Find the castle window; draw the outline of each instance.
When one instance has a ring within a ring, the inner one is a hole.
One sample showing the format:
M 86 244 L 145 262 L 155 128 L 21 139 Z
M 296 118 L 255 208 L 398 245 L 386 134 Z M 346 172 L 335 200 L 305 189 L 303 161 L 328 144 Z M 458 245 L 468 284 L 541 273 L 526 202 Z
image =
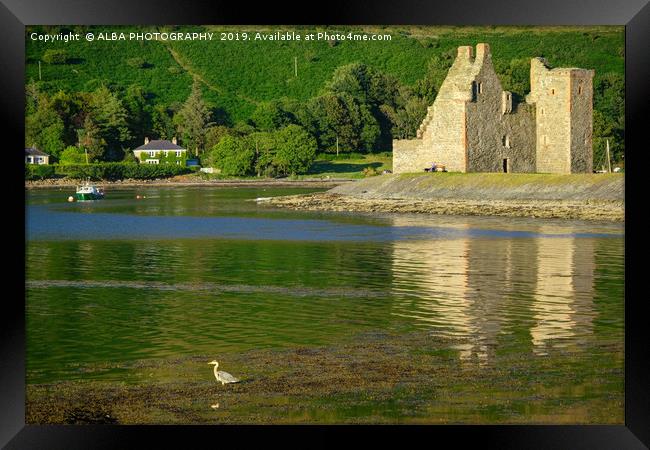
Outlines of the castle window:
M 483 83 L 479 83 L 478 86 L 478 93 L 482 93 L 483 91 Z
M 476 101 L 477 97 L 477 85 L 475 81 L 472 81 L 471 86 L 471 93 L 472 97 L 471 101 L 474 102 Z
M 554 95 L 555 93 L 555 89 L 553 89 L 555 88 L 551 89 L 551 95 Z
M 511 148 L 510 140 L 508 135 L 507 135 L 505 136 L 504 137 L 504 146 L 507 148 Z
M 540 108 L 540 111 L 541 115 L 544 115 L 544 109 L 542 108 Z
M 578 94 L 582 94 L 582 86 L 579 86 L 578 89 Z

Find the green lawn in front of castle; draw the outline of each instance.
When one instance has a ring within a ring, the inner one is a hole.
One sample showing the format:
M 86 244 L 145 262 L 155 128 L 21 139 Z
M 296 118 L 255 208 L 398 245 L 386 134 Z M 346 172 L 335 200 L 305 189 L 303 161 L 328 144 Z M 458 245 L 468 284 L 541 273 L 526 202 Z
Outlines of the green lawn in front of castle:
M 292 179 L 311 179 L 315 178 L 328 179 L 357 179 L 376 174 L 380 174 L 385 170 L 392 170 L 392 153 L 385 152 L 377 154 L 342 154 L 337 157 L 334 155 L 328 155 L 322 154 L 317 157 L 307 174 L 292 177 Z M 370 168 L 370 174 L 364 173 L 364 168 L 367 173 Z

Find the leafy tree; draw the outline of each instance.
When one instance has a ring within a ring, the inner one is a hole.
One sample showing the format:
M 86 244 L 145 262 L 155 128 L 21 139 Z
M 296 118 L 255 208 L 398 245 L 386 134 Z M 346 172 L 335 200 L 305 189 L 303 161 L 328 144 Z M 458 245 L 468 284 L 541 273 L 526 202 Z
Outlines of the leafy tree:
M 358 63 L 353 63 L 341 67 L 336 70 L 332 78 L 326 85 L 326 91 L 340 98 L 345 104 L 345 108 L 352 117 L 349 124 L 353 129 L 350 134 L 346 129 L 342 134 L 348 134 L 351 138 L 346 140 L 351 149 L 368 152 L 389 146 L 392 139 L 390 131 L 392 124 L 382 111 L 382 106 L 396 107 L 396 101 L 399 90 L 399 83 L 394 77 L 386 75 L 364 64 Z M 336 112 L 337 119 L 333 122 L 340 122 L 340 114 Z
M 317 143 L 315 139 L 301 127 L 297 125 L 292 124 L 275 132 L 273 137 L 275 141 L 275 153 L 272 162 L 273 166 L 277 169 L 278 174 L 285 175 L 301 173 L 306 172 L 311 166 L 315 158 L 317 147 Z
M 190 95 L 179 111 L 174 117 L 175 124 L 184 144 L 188 150 L 198 155 L 205 145 L 205 130 L 208 124 L 210 117 L 210 112 L 202 98 L 199 82 L 194 81 Z
M 102 86 L 90 95 L 89 114 L 84 123 L 85 133 L 93 144 L 91 145 L 93 156 L 108 161 L 117 161 L 122 159 L 124 155 L 122 143 L 129 140 L 131 136 L 127 121 L 128 113 L 119 98 L 106 87 Z M 102 146 L 102 153 L 97 153 Z M 105 144 L 99 145 L 100 141 Z
M 615 73 L 608 73 L 594 81 L 594 111 L 593 136 L 594 164 L 604 160 L 606 149 L 606 141 L 609 140 L 611 157 L 614 162 L 622 160 L 625 149 L 625 85 L 623 76 Z
M 59 161 L 60 165 L 82 164 L 86 164 L 86 158 L 84 150 L 78 147 L 74 146 L 69 146 L 64 150 L 63 150 L 60 156 Z
M 231 128 L 230 132 L 235 136 L 244 137 L 242 136 L 247 136 L 255 132 L 255 128 L 251 125 L 245 122 L 238 122 Z
M 233 176 L 243 176 L 252 174 L 254 167 L 255 149 L 248 137 L 239 137 L 226 135 L 213 148 L 206 159 L 209 164 L 220 169 L 224 175 Z
M 127 113 L 127 126 L 131 137 L 128 143 L 133 147 L 141 144 L 146 136 L 153 127 L 151 110 L 147 100 L 147 95 L 141 87 L 137 85 L 130 85 L 124 93 L 122 101 Z
M 292 123 L 295 119 L 291 113 L 283 108 L 282 102 L 278 100 L 260 103 L 252 114 L 251 118 L 257 129 L 263 131 L 268 131 L 275 130 Z
M 84 127 L 78 130 L 79 136 L 79 143 L 82 148 L 86 150 L 88 154 L 88 158 L 90 162 L 102 160 L 107 146 L 105 139 L 101 135 L 101 131 L 94 121 L 91 115 L 85 117 Z
M 175 113 L 174 107 L 167 107 L 160 105 L 156 105 L 153 110 L 151 116 L 151 131 L 157 138 L 171 140 L 176 134 L 176 128 L 173 121 L 173 117 Z
M 312 100 L 307 109 L 300 115 L 301 125 L 318 139 L 318 146 L 322 151 L 333 153 L 337 151 L 337 146 L 340 150 L 351 151 L 371 151 L 377 147 L 377 143 L 381 132 L 379 123 L 371 111 L 371 107 L 367 104 L 361 104 L 351 96 L 347 94 L 327 94 Z
M 269 177 L 273 177 L 279 174 L 274 164 L 274 160 L 277 149 L 277 144 L 275 134 L 274 132 L 256 132 L 249 135 L 250 140 L 255 150 L 255 169 L 257 176 L 263 175 Z
M 382 105 L 382 110 L 389 119 L 392 124 L 391 132 L 393 137 L 399 139 L 407 139 L 416 137 L 417 129 L 425 116 L 427 112 L 428 102 L 425 98 L 417 96 L 408 87 L 400 87 L 400 92 L 397 103 L 398 105 L 395 109 L 387 105 Z
M 231 133 L 230 128 L 222 125 L 219 125 L 210 127 L 206 130 L 205 139 L 205 147 L 209 149 L 213 148 L 224 136 Z
M 25 145 L 28 147 L 34 146 L 39 149 L 52 156 L 56 159 L 65 146 L 64 139 L 65 125 L 55 110 L 53 109 L 50 101 L 46 95 L 38 92 L 34 92 L 35 97 L 30 99 L 31 104 L 29 107 L 33 112 L 25 117 Z
M 59 91 L 50 98 L 50 103 L 63 122 L 64 126 L 64 142 L 68 145 L 76 144 L 77 139 L 77 130 L 83 123 L 87 112 L 83 96 L 76 93 L 67 93 L 63 91 Z

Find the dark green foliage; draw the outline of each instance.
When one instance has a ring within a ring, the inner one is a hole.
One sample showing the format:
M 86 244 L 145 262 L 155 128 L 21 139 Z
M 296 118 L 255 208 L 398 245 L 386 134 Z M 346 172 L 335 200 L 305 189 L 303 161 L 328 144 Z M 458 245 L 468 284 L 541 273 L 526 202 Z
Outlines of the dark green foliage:
M 301 173 L 306 173 L 311 166 L 315 158 L 317 146 L 316 140 L 300 126 L 292 124 L 273 133 L 274 148 L 269 150 L 272 154 L 269 162 L 264 169 L 268 172 L 270 166 L 274 175 L 293 175 Z
M 65 64 L 68 59 L 68 55 L 65 49 L 47 49 L 43 54 L 42 58 L 44 62 L 51 64 Z
M 192 88 L 190 95 L 178 112 L 174 115 L 174 122 L 184 145 L 192 154 L 197 155 L 204 150 L 205 142 L 205 129 L 210 119 L 210 113 L 202 97 L 201 91 L 199 83 L 195 81 Z
M 55 157 L 68 145 L 77 145 L 80 139 L 87 141 L 94 160 L 122 160 L 124 149 L 141 145 L 144 137 L 170 139 L 176 135 L 189 151 L 213 148 L 221 137 L 220 130 L 208 140 L 199 127 L 188 125 L 180 108 L 196 95 L 192 80 L 200 80 L 199 96 L 209 114 L 198 113 L 204 132 L 210 120 L 232 128 L 229 133 L 242 137 L 257 131 L 274 131 L 293 123 L 300 125 L 317 140 L 319 152 L 336 152 L 337 137 L 340 152 L 373 152 L 390 150 L 392 138 L 413 137 L 426 106 L 432 103 L 456 54 L 457 46 L 489 42 L 494 64 L 504 89 L 512 91 L 519 100 L 528 93 L 530 57 L 544 56 L 553 67 L 580 67 L 594 69 L 594 151 L 596 160 L 604 147 L 604 139 L 609 139 L 614 158 L 621 159 L 624 153 L 624 117 L 623 112 L 624 36 L 621 27 L 389 27 L 371 29 L 366 30 L 391 34 L 391 41 L 290 42 L 231 41 L 215 43 L 206 41 L 109 41 L 54 43 L 26 40 L 26 80 L 39 80 L 38 62 L 53 50 L 67 52 L 67 65 L 42 64 L 42 80 L 29 82 L 27 90 L 26 146 L 35 145 Z M 176 31 L 234 31 L 247 31 L 246 27 L 176 27 Z M 118 102 L 105 95 L 106 108 L 97 108 L 100 89 L 107 89 Z M 152 31 L 151 27 L 124 26 L 109 31 Z M 107 32 L 107 27 L 77 27 L 77 31 Z M 27 32 L 57 30 L 61 27 L 28 27 Z M 298 76 L 294 76 L 294 57 L 298 64 Z M 354 32 L 362 31 L 357 27 L 347 27 Z
M 147 62 L 144 58 L 140 57 L 133 57 L 135 58 L 130 58 L 126 60 L 126 62 L 129 66 L 142 69 L 150 67 L 151 65 L 147 63 Z
M 218 144 L 223 137 L 231 133 L 231 129 L 225 126 L 219 125 L 210 127 L 206 130 L 205 137 L 205 145 L 206 149 L 211 149 L 217 144 Z
M 106 180 L 137 179 L 152 179 L 169 177 L 192 172 L 191 170 L 183 165 L 167 164 L 142 164 L 123 162 L 114 162 L 112 163 L 103 163 L 91 164 L 51 166 L 57 175 L 64 175 L 76 179 Z
M 54 102 L 45 94 L 39 91 L 37 87 L 33 84 L 29 84 L 26 88 L 27 100 L 25 127 L 25 146 L 38 148 L 56 159 L 65 146 L 65 125 L 55 108 Z
M 257 129 L 263 131 L 269 131 L 281 128 L 291 123 L 295 122 L 296 119 L 292 113 L 286 109 L 280 100 L 272 100 L 274 101 L 260 103 L 253 113 L 251 118 Z
M 86 163 L 86 156 L 84 150 L 78 147 L 73 146 L 69 146 L 62 152 L 59 158 L 59 165 L 69 165 L 82 164 Z
M 624 153 L 625 124 L 624 120 L 625 114 L 625 82 L 622 74 L 614 73 L 608 73 L 596 81 L 594 87 L 594 125 L 593 135 L 594 163 L 595 167 L 601 160 L 606 166 L 606 143 L 609 139 L 610 149 L 610 156 L 613 162 L 619 162 L 623 159 Z
M 317 144 L 316 140 L 300 126 L 291 124 L 274 132 L 255 132 L 245 136 L 225 135 L 213 148 L 206 159 L 206 163 L 220 169 L 223 175 L 231 176 L 262 175 L 270 177 L 292 175 L 307 172 L 315 159 Z
M 237 136 L 225 135 L 213 148 L 205 160 L 210 164 L 221 169 L 221 174 L 229 176 L 243 176 L 253 174 L 255 155 L 255 150 L 254 145 L 248 137 L 243 136 L 239 137 Z
M 152 121 L 151 130 L 154 138 L 170 140 L 176 135 L 176 130 L 173 119 L 176 109 L 173 107 L 165 107 L 161 105 L 156 105 L 151 114 L 151 123 Z
M 44 165 L 36 164 L 25 164 L 25 180 L 40 180 L 53 177 L 55 172 L 55 166 L 43 164 Z

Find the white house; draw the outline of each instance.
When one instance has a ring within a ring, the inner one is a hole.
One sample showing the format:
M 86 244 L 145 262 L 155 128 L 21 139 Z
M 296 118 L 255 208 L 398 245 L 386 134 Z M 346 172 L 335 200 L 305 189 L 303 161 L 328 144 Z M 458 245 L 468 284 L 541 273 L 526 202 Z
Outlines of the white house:
M 145 137 L 144 144 L 133 150 L 134 155 L 139 162 L 149 164 L 172 163 L 179 165 L 184 165 L 187 158 L 187 150 L 178 145 L 175 136 L 172 141 L 164 140 L 150 140 Z
M 49 157 L 51 156 L 33 147 L 31 148 L 25 148 L 25 163 L 30 164 L 49 164 Z

